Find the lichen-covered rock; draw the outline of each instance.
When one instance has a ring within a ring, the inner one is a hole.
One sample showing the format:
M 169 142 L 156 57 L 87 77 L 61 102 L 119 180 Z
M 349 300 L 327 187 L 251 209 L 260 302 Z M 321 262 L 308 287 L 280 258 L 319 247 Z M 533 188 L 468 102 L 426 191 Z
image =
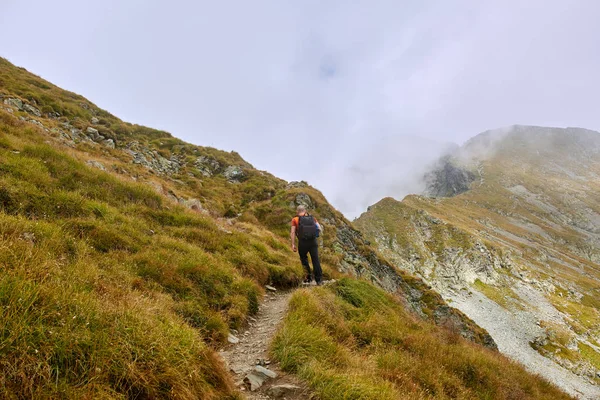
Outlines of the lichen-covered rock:
M 92 117 L 91 119 L 91 123 L 93 124 L 97 124 L 99 123 L 99 119 L 96 117 Z
M 212 157 L 202 155 L 197 158 L 194 165 L 199 172 L 206 177 L 210 177 L 219 172 L 222 168 L 221 164 L 217 160 Z
M 234 183 L 241 182 L 245 177 L 245 173 L 243 169 L 239 166 L 232 165 L 227 167 L 223 173 L 223 174 L 228 181 Z
M 101 142 L 104 146 L 109 148 L 114 149 L 115 147 L 115 143 L 112 138 L 111 140 L 110 138 Z
M 23 110 L 23 101 L 17 98 L 7 98 L 2 102 L 7 105 L 12 106 L 18 109 L 19 110 Z
M 305 181 L 292 181 L 291 183 L 290 181 L 286 187 L 287 190 L 294 188 L 301 188 L 308 187 L 308 183 Z
M 155 151 L 139 144 L 139 142 L 135 141 L 129 144 L 125 151 L 130 154 L 133 158 L 132 162 L 143 166 L 161 175 L 171 175 L 179 172 L 181 165 L 176 160 L 172 159 L 170 160 L 163 157 Z
M 33 106 L 28 104 L 23 104 L 23 107 L 22 105 L 23 110 L 30 114 L 34 115 L 38 117 L 41 117 L 42 115 L 40 110 Z
M 311 198 L 308 194 L 304 193 L 300 193 L 296 195 L 294 203 L 294 206 L 298 206 L 300 205 L 304 206 L 307 210 L 315 208 L 313 202 Z

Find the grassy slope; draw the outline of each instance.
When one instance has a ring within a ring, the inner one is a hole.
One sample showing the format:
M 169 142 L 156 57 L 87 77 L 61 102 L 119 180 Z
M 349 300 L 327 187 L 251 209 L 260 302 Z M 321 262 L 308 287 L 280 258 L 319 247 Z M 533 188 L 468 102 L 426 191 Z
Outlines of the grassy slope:
M 257 309 L 263 285 L 269 282 L 283 287 L 297 285 L 302 273 L 297 257 L 288 248 L 286 235 L 291 203 L 299 193 L 308 193 L 316 207 L 315 213 L 327 226 L 323 254 L 326 276 L 340 276 L 336 271 L 342 257 L 335 249 L 336 229 L 344 219 L 314 188 L 286 188 L 286 183 L 245 163 L 239 155 L 187 144 L 163 132 L 125 123 L 76 95 L 62 90 L 0 59 L 0 95 L 17 96 L 39 108 L 45 115 L 34 119 L 43 123 L 45 129 L 19 119 L 33 117 L 25 112 L 0 108 L 0 322 L 2 328 L 0 336 L 0 397 L 55 398 L 235 398 L 239 396 L 213 350 L 224 344 L 229 329 L 242 326 Z M 68 145 L 59 136 L 65 122 L 84 131 L 93 115 L 100 119 L 97 129 L 123 147 L 136 140 L 167 158 L 175 157 L 188 163 L 178 172 L 167 177 L 132 163 L 126 152 L 84 142 Z M 198 155 L 213 157 L 223 166 L 241 165 L 246 175 L 240 184 L 232 184 L 219 174 L 207 178 L 190 166 Z M 179 198 L 199 198 L 207 213 L 194 212 L 167 199 L 164 193 L 176 193 Z M 438 341 L 433 324 L 419 322 L 424 328 L 425 340 Z M 103 172 L 84 163 L 89 159 L 100 160 L 110 172 Z M 152 182 L 161 187 L 163 194 L 140 182 Z M 59 118 L 45 118 L 47 113 L 61 113 Z M 442 301 L 431 293 L 431 304 Z M 335 309 L 338 318 L 344 318 L 343 310 Z M 479 347 L 472 346 L 474 352 L 488 352 Z M 242 215 L 233 221 L 222 217 Z M 395 311 L 407 314 L 396 304 Z M 372 250 L 362 245 L 365 255 Z
M 328 288 L 297 291 L 291 300 L 290 311 L 272 346 L 272 350 L 285 370 L 296 373 L 308 381 L 322 399 L 562 399 L 570 398 L 543 380 L 524 372 L 522 368 L 496 352 L 482 348 L 465 340 L 457 333 L 428 324 L 408 313 L 392 296 L 363 282 L 345 278 Z
M 538 155 L 528 151 L 530 146 L 518 141 L 510 141 L 498 150 L 494 157 L 483 163 L 484 183 L 475 182 L 470 191 L 455 197 L 435 199 L 409 195 L 401 202 L 388 198 L 382 200 L 360 217 L 356 224 L 371 240 L 382 233 L 396 241 L 400 247 L 382 249 L 383 255 L 390 259 L 407 260 L 417 253 L 421 264 L 432 258 L 441 258 L 446 247 L 471 250 L 476 240 L 482 241 L 491 252 L 499 256 L 510 255 L 516 268 L 536 280 L 551 280 L 557 287 L 547 298 L 553 305 L 569 317 L 565 320 L 572 330 L 593 340 L 600 335 L 600 305 L 596 300 L 600 291 L 600 267 L 582 251 L 590 248 L 589 254 L 600 251 L 589 243 L 586 236 L 572 226 L 573 222 L 586 219 L 577 212 L 579 202 L 597 212 L 600 206 L 600 187 L 596 179 L 587 179 L 583 183 L 548 168 L 548 162 L 558 161 L 583 177 L 600 172 L 596 157 L 576 159 L 577 149 L 567 143 L 546 143 Z M 594 363 L 599 354 L 590 348 L 583 352 L 572 351 L 558 340 L 554 331 L 548 327 L 550 343 L 547 350 L 554 355 L 573 361 L 587 361 Z M 473 287 L 506 308 L 521 308 L 519 298 L 509 287 L 486 285 L 478 280 Z M 416 246 L 415 233 L 418 229 L 414 224 L 423 218 L 438 219 L 440 224 L 428 223 L 432 234 L 423 247 Z M 523 185 L 534 195 L 536 200 L 556 208 L 553 212 L 506 189 L 515 185 Z M 546 236 L 523 228 L 526 223 L 535 224 L 543 229 Z M 570 287 L 584 295 L 581 301 L 568 293 Z M 533 136 L 530 141 L 548 142 L 548 138 Z M 566 157 L 557 155 L 555 149 L 574 156 Z M 574 265 L 578 269 L 568 268 L 565 264 Z M 500 269 L 500 273 L 511 273 Z M 387 246 L 382 242 L 380 248 Z

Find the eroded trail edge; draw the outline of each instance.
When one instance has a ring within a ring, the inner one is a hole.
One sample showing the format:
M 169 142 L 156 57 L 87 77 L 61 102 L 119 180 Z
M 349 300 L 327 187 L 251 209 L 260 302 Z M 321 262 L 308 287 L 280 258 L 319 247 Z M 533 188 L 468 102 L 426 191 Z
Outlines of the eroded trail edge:
M 306 399 L 311 398 L 305 386 L 294 377 L 286 374 L 280 370 L 279 365 L 270 359 L 268 350 L 270 343 L 285 315 L 292 292 L 268 291 L 265 296 L 257 315 L 251 319 L 247 328 L 239 333 L 233 332 L 229 346 L 219 352 L 234 378 L 237 386 L 250 400 L 259 399 Z M 261 369 L 266 368 L 268 372 Z

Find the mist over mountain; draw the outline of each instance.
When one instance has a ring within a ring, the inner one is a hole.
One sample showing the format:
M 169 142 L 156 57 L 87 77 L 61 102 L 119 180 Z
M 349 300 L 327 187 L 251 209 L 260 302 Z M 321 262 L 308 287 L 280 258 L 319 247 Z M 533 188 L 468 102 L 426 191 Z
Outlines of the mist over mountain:
M 377 246 L 382 254 L 399 267 L 413 272 L 430 284 L 450 302 L 488 330 L 498 343 L 499 349 L 569 392 L 587 399 L 597 398 L 600 394 L 600 181 L 600 133 L 582 128 L 561 128 L 516 125 L 481 133 L 438 161 L 426 175 L 426 196 L 412 195 L 401 201 L 385 198 L 374 205 L 355 222 Z
M 422 176 L 441 155 L 451 152 L 457 145 L 409 135 L 393 135 L 379 136 L 375 135 L 370 138 L 359 143 L 350 154 L 345 154 L 339 163 L 323 162 L 330 167 L 323 171 L 323 176 L 314 182 L 315 185 L 326 188 L 324 192 L 344 215 L 349 218 L 354 218 L 364 212 L 369 205 L 384 197 L 402 198 L 409 194 L 422 192 L 426 186 Z

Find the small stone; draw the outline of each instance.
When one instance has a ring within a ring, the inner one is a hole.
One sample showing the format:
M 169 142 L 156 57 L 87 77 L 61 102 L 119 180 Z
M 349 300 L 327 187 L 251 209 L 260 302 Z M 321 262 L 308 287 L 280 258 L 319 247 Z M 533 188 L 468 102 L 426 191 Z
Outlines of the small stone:
M 115 148 L 115 144 L 113 140 L 114 139 L 107 139 L 103 141 L 102 144 L 107 147 L 113 149 Z
M 298 394 L 302 389 L 298 386 L 290 384 L 282 384 L 280 385 L 275 385 L 271 387 L 267 390 L 267 394 L 272 397 L 276 399 L 280 399 L 293 395 Z
M 228 336 L 228 342 L 232 344 L 236 344 L 239 343 L 240 340 L 235 336 L 233 334 L 229 333 Z
M 270 291 L 272 292 L 276 292 L 278 290 L 274 287 L 269 285 L 266 285 L 265 288 Z
M 93 124 L 97 124 L 99 123 L 99 119 L 96 117 L 92 117 L 91 119 L 91 123 Z
M 257 372 L 260 373 L 261 373 L 270 378 L 274 378 L 273 379 L 277 377 L 277 373 L 266 368 L 262 366 L 258 365 L 253 369 Z
M 97 161 L 93 160 L 89 160 L 85 162 L 87 163 L 86 164 L 99 169 L 103 171 L 107 171 L 106 170 L 105 166 L 101 163 Z

